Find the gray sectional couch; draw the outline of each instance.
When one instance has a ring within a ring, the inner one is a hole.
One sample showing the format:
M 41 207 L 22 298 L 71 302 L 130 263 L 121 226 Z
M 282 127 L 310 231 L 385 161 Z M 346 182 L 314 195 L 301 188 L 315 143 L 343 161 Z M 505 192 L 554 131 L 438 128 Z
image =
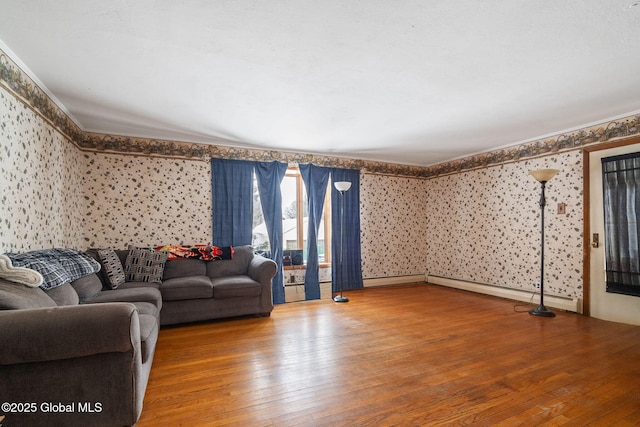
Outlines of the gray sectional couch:
M 109 289 L 102 274 L 91 274 L 49 290 L 31 287 L 0 279 L 0 403 L 6 402 L 0 410 L 3 425 L 48 425 L 117 426 L 134 425 L 140 416 L 160 326 L 243 315 L 268 316 L 272 310 L 271 282 L 276 272 L 276 265 L 273 261 L 254 254 L 250 246 L 237 247 L 232 260 L 205 261 L 193 259 L 169 261 L 165 264 L 161 283 L 126 282 L 114 289 Z M 123 263 L 128 251 L 116 251 Z

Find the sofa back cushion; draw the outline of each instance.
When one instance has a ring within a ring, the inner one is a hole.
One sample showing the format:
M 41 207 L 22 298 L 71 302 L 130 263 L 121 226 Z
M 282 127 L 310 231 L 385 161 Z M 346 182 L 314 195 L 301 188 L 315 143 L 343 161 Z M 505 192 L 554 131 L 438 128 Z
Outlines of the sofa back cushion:
M 166 279 L 161 285 L 160 289 L 163 301 L 169 301 L 186 300 L 212 298 L 213 294 L 212 282 L 210 278 L 204 275 L 202 276 L 196 276 L 182 277 L 170 279 Z
M 163 281 L 175 278 L 194 276 L 205 276 L 207 268 L 206 263 L 208 262 L 198 259 L 181 259 L 177 260 L 168 260 L 165 265 L 163 276 Z M 217 260 L 212 262 L 218 262 Z
M 79 299 L 79 303 L 85 303 L 91 300 L 97 296 L 102 290 L 103 285 L 100 279 L 97 274 L 92 274 L 71 282 L 71 286 L 75 289 Z
M 39 287 L 29 287 L 21 284 L 0 279 L 0 310 L 26 309 L 55 307 L 56 303 Z
M 213 278 L 217 277 L 243 275 L 247 274 L 249 265 L 254 255 L 252 246 L 239 246 L 234 248 L 233 260 L 223 260 L 209 261 L 207 264 L 207 276 Z
M 75 305 L 79 304 L 79 297 L 77 293 L 70 283 L 66 283 L 51 289 L 45 290 L 45 293 L 59 306 Z

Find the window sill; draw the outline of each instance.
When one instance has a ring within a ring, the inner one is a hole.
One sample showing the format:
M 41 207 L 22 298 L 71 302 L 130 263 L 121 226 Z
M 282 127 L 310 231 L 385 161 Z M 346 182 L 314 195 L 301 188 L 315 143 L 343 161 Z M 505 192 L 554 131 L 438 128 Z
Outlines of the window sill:
M 306 265 L 288 265 L 283 267 L 284 270 L 302 270 L 306 269 Z M 331 263 L 320 263 L 318 268 L 329 268 L 331 267 Z

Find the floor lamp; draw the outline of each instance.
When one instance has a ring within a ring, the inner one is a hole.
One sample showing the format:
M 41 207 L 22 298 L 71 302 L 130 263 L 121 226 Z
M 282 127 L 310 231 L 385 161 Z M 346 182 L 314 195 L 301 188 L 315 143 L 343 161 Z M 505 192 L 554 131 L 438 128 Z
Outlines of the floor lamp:
M 340 278 L 340 295 L 335 296 L 333 299 L 336 302 L 347 302 L 350 300 L 342 295 L 343 290 L 344 274 L 344 270 L 343 266 L 344 256 L 343 246 L 344 238 L 344 193 L 349 190 L 351 186 L 351 182 L 345 181 L 339 181 L 334 183 L 335 188 L 339 191 L 341 195 L 340 224 L 340 250 L 339 271 L 339 275 L 335 276 Z
M 539 306 L 529 311 L 529 314 L 537 316 L 548 317 L 555 317 L 555 313 L 552 311 L 547 309 L 544 304 L 544 240 L 545 235 L 544 226 L 544 209 L 546 204 L 545 193 L 545 184 L 554 177 L 559 171 L 555 169 L 540 169 L 529 172 L 535 179 L 541 183 L 541 196 L 539 204 L 541 211 L 541 248 L 540 255 L 540 302 Z

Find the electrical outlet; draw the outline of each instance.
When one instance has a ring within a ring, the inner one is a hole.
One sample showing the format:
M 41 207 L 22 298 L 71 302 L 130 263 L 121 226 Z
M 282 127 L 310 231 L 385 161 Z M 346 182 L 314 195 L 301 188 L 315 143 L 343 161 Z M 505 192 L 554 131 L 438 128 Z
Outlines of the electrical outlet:
M 534 284 L 535 288 L 536 289 L 540 289 L 540 284 L 541 283 L 537 282 Z

